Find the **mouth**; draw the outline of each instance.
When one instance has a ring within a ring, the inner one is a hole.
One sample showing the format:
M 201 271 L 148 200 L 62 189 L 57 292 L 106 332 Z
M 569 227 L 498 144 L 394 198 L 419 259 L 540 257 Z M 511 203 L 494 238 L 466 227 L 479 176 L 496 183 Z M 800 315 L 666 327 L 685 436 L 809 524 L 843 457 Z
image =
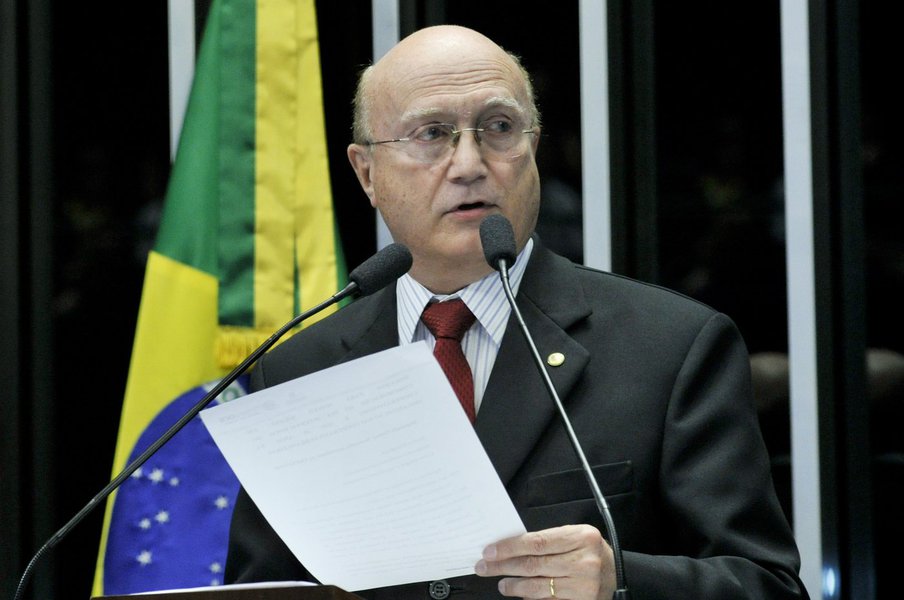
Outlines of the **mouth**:
M 485 202 L 479 201 L 477 202 L 460 204 L 454 208 L 451 212 L 458 213 L 471 213 L 485 210 L 495 206 Z

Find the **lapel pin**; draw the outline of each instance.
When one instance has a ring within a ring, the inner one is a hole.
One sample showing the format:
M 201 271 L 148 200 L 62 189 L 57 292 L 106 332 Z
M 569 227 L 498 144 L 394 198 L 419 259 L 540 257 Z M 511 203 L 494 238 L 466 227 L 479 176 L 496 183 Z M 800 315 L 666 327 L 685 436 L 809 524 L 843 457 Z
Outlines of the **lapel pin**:
M 547 361 L 548 366 L 556 367 L 560 366 L 564 363 L 565 359 L 564 354 L 558 352 L 554 352 L 548 356 Z

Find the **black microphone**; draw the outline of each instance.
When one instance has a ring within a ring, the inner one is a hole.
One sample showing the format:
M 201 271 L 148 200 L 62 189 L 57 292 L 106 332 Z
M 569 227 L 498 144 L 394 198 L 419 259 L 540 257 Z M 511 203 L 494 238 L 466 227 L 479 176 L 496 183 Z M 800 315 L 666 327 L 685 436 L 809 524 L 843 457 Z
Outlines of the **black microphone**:
M 509 280 L 509 266 L 513 264 L 517 255 L 514 235 L 511 223 L 502 214 L 492 214 L 482 221 L 480 227 L 480 235 L 485 257 L 490 266 L 499 272 L 505 294 L 549 393 L 555 404 L 574 450 L 580 462 L 608 534 L 614 557 L 616 584 L 613 600 L 629 600 L 630 596 L 625 577 L 622 553 L 615 527 L 608 504 L 600 489 L 575 433 L 571 423 L 516 303 Z
M 39 549 L 29 562 L 19 582 L 14 599 L 19 600 L 24 592 L 35 566 L 46 553 L 55 546 L 99 504 L 104 500 L 214 399 L 230 385 L 291 329 L 310 317 L 346 298 L 355 294 L 362 296 L 371 294 L 385 287 L 406 273 L 411 267 L 413 260 L 408 248 L 400 244 L 390 244 L 365 261 L 350 273 L 348 285 L 325 301 L 298 315 L 281 327 L 226 376 L 168 430 L 122 471 Z
M 387 286 L 409 271 L 413 261 L 411 253 L 405 245 L 394 243 L 385 247 L 369 258 L 350 273 L 349 278 L 350 282 L 349 286 L 357 286 L 348 293 L 356 292 L 360 296 L 369 295 Z M 342 294 L 345 290 L 338 293 Z

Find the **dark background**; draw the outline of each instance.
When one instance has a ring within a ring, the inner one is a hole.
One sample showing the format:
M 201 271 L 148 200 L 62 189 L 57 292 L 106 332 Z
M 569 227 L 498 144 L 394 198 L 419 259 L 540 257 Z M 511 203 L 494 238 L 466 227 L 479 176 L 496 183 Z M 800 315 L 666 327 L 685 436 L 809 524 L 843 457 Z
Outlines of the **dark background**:
M 1 536 L 0 596 L 9 597 L 29 555 L 108 481 L 147 253 L 153 242 L 169 170 L 166 2 L 81 3 L 3 0 L 3 219 L 2 317 L 15 342 L 2 344 L 4 368 L 1 516 L 10 534 Z M 701 3 L 645 2 L 624 11 L 645 11 L 655 43 L 643 55 L 650 63 L 650 181 L 656 197 L 650 209 L 632 213 L 655 233 L 636 254 L 647 258 L 643 265 L 626 263 L 621 271 L 671 287 L 710 304 L 736 319 L 753 354 L 787 352 L 779 19 L 778 1 Z M 577 1 L 538 3 L 457 1 L 453 2 L 402 2 L 403 33 L 433 21 L 474 26 L 521 56 L 534 77 L 544 124 L 539 160 L 544 189 L 540 232 L 547 243 L 580 262 L 581 168 Z M 888 352 L 892 362 L 904 351 L 904 215 L 902 208 L 902 98 L 893 81 L 901 55 L 900 8 L 890 3 L 860 2 L 860 74 L 866 295 L 863 326 L 869 347 Z M 371 61 L 370 3 L 319 1 L 318 10 L 326 119 L 335 207 L 348 266 L 357 265 L 375 249 L 374 216 L 347 163 L 351 99 L 358 70 Z M 99 509 L 54 550 L 36 573 L 36 596 L 88 597 L 103 515 Z M 901 395 L 893 377 L 871 381 L 876 412 L 871 444 L 885 452 L 900 452 Z M 764 432 L 774 457 L 788 460 L 787 401 L 780 389 L 773 403 L 763 404 Z M 879 532 L 876 549 L 880 591 L 894 561 Z M 790 501 L 784 469 L 776 479 L 786 507 Z M 197 2 L 200 30 L 208 2 Z

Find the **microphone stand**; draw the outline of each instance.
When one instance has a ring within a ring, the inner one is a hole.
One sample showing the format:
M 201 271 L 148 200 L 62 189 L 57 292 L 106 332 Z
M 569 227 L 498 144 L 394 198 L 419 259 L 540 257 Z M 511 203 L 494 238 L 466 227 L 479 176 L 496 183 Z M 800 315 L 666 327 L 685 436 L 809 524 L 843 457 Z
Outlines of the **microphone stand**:
M 128 478 L 214 399 L 228 387 L 281 338 L 290 330 L 311 316 L 353 294 L 360 289 L 357 282 L 352 281 L 344 288 L 326 300 L 295 317 L 281 327 L 228 374 L 171 427 L 113 479 L 41 547 L 26 566 L 15 593 L 14 600 L 21 599 L 35 566 L 45 554 L 49 551 L 94 509 Z
M 616 589 L 613 594 L 613 600 L 631 600 L 626 581 L 622 554 L 615 527 L 608 504 L 597 483 L 562 403 L 552 382 L 516 303 L 509 280 L 508 264 L 506 258 L 499 258 L 497 267 L 506 296 L 540 373 L 561 417 L 572 446 L 579 460 L 599 511 L 603 519 L 613 552 L 616 583 Z

